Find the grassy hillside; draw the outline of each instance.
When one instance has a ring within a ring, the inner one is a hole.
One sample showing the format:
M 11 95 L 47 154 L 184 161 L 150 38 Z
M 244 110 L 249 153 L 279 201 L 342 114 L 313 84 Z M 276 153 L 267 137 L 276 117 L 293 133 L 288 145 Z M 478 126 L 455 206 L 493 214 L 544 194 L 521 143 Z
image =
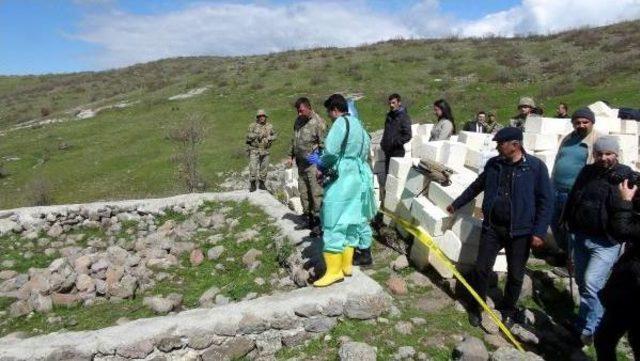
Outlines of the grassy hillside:
M 0 160 L 11 175 L 0 179 L 0 209 L 33 203 L 34 188 L 49 188 L 54 203 L 166 195 L 184 192 L 184 186 L 176 180 L 175 164 L 170 162 L 173 146 L 167 135 L 191 114 L 202 114 L 206 122 L 206 137 L 202 147 L 202 170 L 208 184 L 214 187 L 224 172 L 242 169 L 246 164 L 243 141 L 245 131 L 257 108 L 267 108 L 280 137 L 275 145 L 273 162 L 285 155 L 295 114 L 291 104 L 298 96 L 307 95 L 321 110 L 320 101 L 333 92 L 363 92 L 366 96 L 358 104 L 361 116 L 370 130 L 379 129 L 384 119 L 387 95 L 393 91 L 402 94 L 415 121 L 434 121 L 430 106 L 436 98 L 444 97 L 451 103 L 458 123 L 468 120 L 477 110 L 495 111 L 503 122 L 515 113 L 515 105 L 520 95 L 532 95 L 542 107 L 552 114 L 558 102 L 565 101 L 573 108 L 604 98 L 615 105 L 638 105 L 640 84 L 640 20 L 602 28 L 573 31 L 546 37 L 392 41 L 348 49 L 327 48 L 248 57 L 221 58 L 207 57 L 169 59 L 106 72 L 0 78 L 0 130 L 36 118 L 71 118 L 80 108 L 94 108 L 123 101 L 139 102 L 128 108 L 106 110 L 93 118 L 10 132 L 0 138 Z M 170 102 L 168 97 L 204 86 L 211 88 L 201 96 Z M 58 150 L 61 143 L 72 145 L 68 149 Z

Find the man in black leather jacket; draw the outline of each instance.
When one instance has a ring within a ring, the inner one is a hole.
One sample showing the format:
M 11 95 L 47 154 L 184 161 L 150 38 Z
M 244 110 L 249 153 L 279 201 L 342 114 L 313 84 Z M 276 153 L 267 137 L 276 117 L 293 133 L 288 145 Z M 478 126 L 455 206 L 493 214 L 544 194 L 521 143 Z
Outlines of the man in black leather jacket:
M 410 141 L 412 137 L 411 120 L 406 109 L 402 104 L 400 95 L 396 93 L 389 95 L 389 106 L 390 110 L 386 116 L 385 125 L 381 143 L 381 147 L 385 155 L 385 174 L 388 173 L 390 157 L 404 157 L 405 153 L 404 144 Z
M 596 331 L 594 343 L 598 361 L 616 360 L 616 345 L 624 333 L 628 332 L 628 339 L 636 360 L 640 359 L 640 313 L 638 309 L 640 302 L 640 215 L 634 211 L 632 201 L 638 188 L 635 184 L 630 188 L 627 179 L 618 186 L 620 197 L 614 202 L 613 211 L 610 217 L 610 226 L 613 234 L 617 239 L 626 240 L 624 253 L 614 266 L 610 277 L 604 288 L 599 295 L 605 310 L 603 317 Z

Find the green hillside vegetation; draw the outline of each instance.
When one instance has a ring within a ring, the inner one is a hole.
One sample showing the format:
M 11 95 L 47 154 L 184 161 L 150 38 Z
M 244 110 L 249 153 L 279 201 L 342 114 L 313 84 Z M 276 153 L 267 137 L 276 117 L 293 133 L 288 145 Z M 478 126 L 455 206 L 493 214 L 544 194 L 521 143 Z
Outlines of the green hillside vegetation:
M 495 111 L 502 123 L 514 114 L 517 101 L 521 95 L 530 95 L 551 115 L 560 101 L 568 102 L 572 109 L 604 98 L 615 105 L 638 105 L 640 82 L 640 20 L 594 29 L 583 29 L 554 35 L 506 39 L 502 38 L 421 40 L 396 40 L 349 49 L 325 48 L 246 57 L 204 57 L 168 59 L 111 71 L 37 76 L 0 76 L 0 130 L 37 118 L 71 118 L 81 108 L 95 108 L 124 101 L 137 102 L 129 108 L 105 110 L 93 118 L 9 132 L 0 137 L 0 165 L 10 174 L 0 179 L 0 209 L 37 203 L 44 197 L 55 203 L 83 202 L 95 200 L 163 196 L 185 192 L 184 184 L 176 179 L 176 164 L 171 161 L 175 146 L 168 135 L 191 115 L 203 115 L 206 130 L 200 156 L 201 171 L 209 190 L 215 189 L 227 172 L 241 170 L 247 163 L 244 147 L 244 134 L 258 107 L 267 109 L 280 137 L 274 146 L 272 163 L 285 156 L 295 115 L 292 104 L 298 96 L 309 96 L 319 112 L 324 115 L 320 102 L 333 92 L 362 92 L 366 96 L 358 103 L 359 113 L 370 131 L 381 128 L 387 108 L 386 99 L 391 92 L 401 93 L 415 123 L 433 121 L 431 103 L 442 96 L 452 104 L 458 127 L 478 110 Z M 168 97 L 204 86 L 211 87 L 204 95 L 169 102 Z

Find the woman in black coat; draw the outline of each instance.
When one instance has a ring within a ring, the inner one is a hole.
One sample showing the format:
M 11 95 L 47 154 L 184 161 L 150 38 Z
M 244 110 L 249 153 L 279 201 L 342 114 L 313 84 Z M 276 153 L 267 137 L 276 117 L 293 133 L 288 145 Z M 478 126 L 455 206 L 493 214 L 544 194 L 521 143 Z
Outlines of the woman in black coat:
M 618 186 L 620 198 L 615 201 L 610 220 L 611 230 L 615 238 L 625 242 L 625 251 L 621 257 L 614 266 L 608 282 L 599 295 L 605 310 L 603 317 L 596 331 L 594 343 L 598 361 L 616 360 L 616 346 L 623 335 L 628 332 L 628 339 L 636 360 L 640 360 L 640 214 L 634 212 L 633 200 L 638 188 L 635 184 L 630 189 L 627 179 Z

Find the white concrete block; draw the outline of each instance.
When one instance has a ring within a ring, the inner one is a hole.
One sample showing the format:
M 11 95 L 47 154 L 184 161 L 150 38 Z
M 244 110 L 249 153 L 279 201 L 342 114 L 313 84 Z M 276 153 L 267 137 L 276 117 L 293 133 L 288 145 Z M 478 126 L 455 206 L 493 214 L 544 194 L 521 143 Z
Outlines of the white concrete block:
M 611 135 L 617 138 L 620 146 L 620 152 L 619 157 L 621 162 L 625 164 L 632 164 L 638 161 L 638 150 L 639 152 L 638 143 L 638 138 L 636 135 L 624 134 L 613 134 Z
M 401 180 L 402 180 L 404 186 L 404 179 L 405 181 L 409 171 L 413 165 L 411 158 L 406 158 L 392 157 L 390 160 L 389 171 L 388 173 Z
M 460 215 L 456 214 L 453 219 L 451 226 L 451 231 L 460 239 L 463 244 L 472 244 L 479 245 L 482 232 L 482 221 L 469 215 Z
M 428 199 L 433 203 L 443 210 L 455 200 L 466 188 L 456 184 L 452 184 L 446 187 L 434 182 L 430 182 L 428 189 Z M 475 206 L 475 200 L 471 200 L 466 206 L 461 209 L 456 211 L 457 214 L 473 214 L 473 209 Z
M 291 199 L 290 197 L 288 204 L 289 208 L 297 214 L 300 215 L 303 213 L 303 208 L 301 203 L 301 199 L 298 197 L 292 197 Z
M 384 204 L 385 208 L 395 213 L 395 211 L 399 202 L 401 193 L 403 189 L 399 183 L 400 181 L 395 176 L 388 175 L 386 179 L 386 183 L 384 200 Z
M 534 153 L 533 155 L 543 161 L 547 167 L 549 173 L 550 175 L 553 170 L 555 159 L 557 154 L 557 150 L 551 150 L 547 151 L 535 152 Z
M 491 134 L 479 133 L 475 132 L 461 131 L 458 136 L 458 142 L 463 143 L 467 145 L 468 149 L 472 149 L 478 151 L 486 149 L 496 149 L 496 142 L 492 141 L 493 135 Z
M 414 134 L 411 140 L 411 148 L 412 154 L 418 155 L 421 151 L 422 144 L 426 141 L 428 141 L 428 137 L 423 136 Z
M 409 171 L 405 185 L 405 191 L 409 191 L 414 197 L 424 190 L 427 184 L 427 180 L 422 174 L 412 167 Z
M 420 208 L 414 210 L 415 218 L 416 220 L 432 237 L 442 235 L 448 227 L 449 229 L 451 217 L 449 214 L 430 202 L 423 202 Z
M 455 168 L 460 167 L 464 167 L 467 153 L 467 148 L 465 144 L 457 142 L 446 142 L 443 148 L 442 157 L 442 162 L 449 167 Z
M 526 122 L 525 127 L 525 131 L 529 133 L 536 133 L 546 135 L 565 135 L 569 133 L 573 130 L 573 127 L 570 119 L 560 118 L 534 117 L 529 117 Z
M 604 134 L 613 133 L 622 133 L 622 124 L 621 119 L 617 118 L 617 115 L 612 117 L 600 116 L 596 116 L 596 121 L 594 125 L 594 129 Z
M 450 178 L 453 184 L 456 184 L 465 187 L 465 188 L 477 179 L 478 173 L 468 168 L 464 167 L 452 168 L 455 172 Z
M 499 254 L 496 259 L 496 261 L 493 268 L 493 271 L 498 272 L 503 272 L 503 273 L 507 272 L 507 264 L 506 255 L 504 254 Z
M 412 148 L 412 146 L 411 148 L 412 144 L 410 140 L 409 142 L 405 143 L 404 143 L 403 147 L 405 151 L 405 153 L 407 152 L 411 152 Z
M 446 141 L 433 141 L 431 142 L 427 142 L 422 144 L 420 158 L 424 158 L 435 161 L 442 162 L 443 158 L 443 152 L 444 146 Z
M 409 256 L 411 263 L 415 266 L 417 270 L 422 271 L 426 270 L 429 264 L 429 248 L 417 239 L 414 239 L 410 252 Z
M 437 244 L 440 249 L 450 261 L 457 262 L 462 248 L 462 242 L 455 233 L 450 230 L 446 230 L 443 235 L 443 236 L 438 238 Z
M 613 109 L 601 101 L 598 101 L 588 106 L 589 109 L 594 113 L 596 117 L 617 117 L 618 111 Z
M 482 171 L 488 160 L 493 157 L 498 155 L 498 151 L 496 149 L 478 150 L 468 149 L 465 160 L 465 165 L 473 169 L 480 171 Z
M 413 151 L 405 151 L 404 159 L 405 158 L 411 158 L 413 157 L 412 152 Z
M 429 137 L 434 124 L 429 123 L 427 124 L 419 124 L 419 125 L 416 132 L 417 134 L 418 135 L 424 137 L 428 140 Z
M 288 182 L 292 182 L 294 181 L 294 172 L 293 168 L 289 168 L 284 170 L 284 178 L 285 184 Z M 297 172 L 295 172 L 296 176 L 297 174 Z
M 638 123 L 636 120 L 632 120 L 624 119 L 625 120 L 621 120 L 621 133 L 626 134 L 628 134 L 638 136 L 638 131 L 639 131 L 638 127 Z
M 448 279 L 453 277 L 453 273 L 450 268 L 447 267 L 443 261 L 432 252 L 429 252 L 428 257 L 428 261 L 430 266 L 442 277 Z
M 557 137 L 548 136 L 535 133 L 523 132 L 523 141 L 525 150 L 530 152 L 539 151 L 552 150 L 557 149 L 558 145 L 558 141 Z
M 458 142 L 458 135 L 452 135 L 451 137 L 450 135 L 449 141 L 452 142 Z

